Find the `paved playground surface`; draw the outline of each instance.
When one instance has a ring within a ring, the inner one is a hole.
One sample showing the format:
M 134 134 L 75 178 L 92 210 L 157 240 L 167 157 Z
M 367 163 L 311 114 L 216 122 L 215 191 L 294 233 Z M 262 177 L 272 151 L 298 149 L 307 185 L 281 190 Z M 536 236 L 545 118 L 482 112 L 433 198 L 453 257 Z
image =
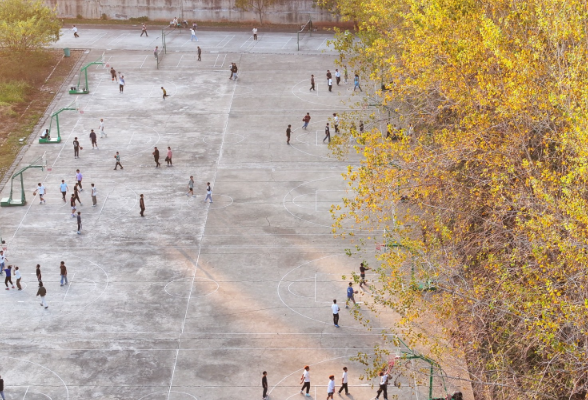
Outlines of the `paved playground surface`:
M 332 236 L 329 208 L 347 194 L 341 175 L 349 164 L 359 163 L 355 154 L 342 161 L 330 157 L 328 147 L 322 142 L 324 127 L 332 113 L 345 111 L 353 94 L 351 82 L 326 91 L 325 70 L 334 71 L 336 55 L 330 51 L 317 53 L 328 36 L 317 37 L 310 50 L 280 55 L 292 42 L 282 40 L 283 34 L 262 34 L 254 45 L 244 32 L 227 39 L 228 33 L 201 32 L 198 44 L 185 42 L 178 34 L 168 42 L 168 53 L 156 70 L 151 40 L 119 31 L 80 29 L 80 40 L 66 35 L 55 47 L 89 48 L 84 64 L 104 55 L 106 62 L 125 75 L 126 86 L 122 95 L 104 65 L 89 68 L 90 95 L 70 96 L 65 87 L 50 111 L 58 110 L 77 98 L 79 111 L 60 113 L 61 144 L 32 144 L 20 164 L 22 168 L 45 154 L 48 168 L 25 171 L 26 207 L 0 208 L 1 234 L 7 242 L 9 263 L 21 267 L 24 291 L 0 289 L 0 340 L 3 352 L 0 374 L 5 379 L 7 399 L 61 399 L 208 400 L 261 398 L 261 371 L 268 371 L 270 399 L 301 398 L 299 380 L 304 365 L 311 365 L 312 398 L 325 398 L 329 374 L 335 374 L 338 389 L 343 365 L 349 368 L 351 400 L 374 398 L 376 381 L 359 381 L 364 366 L 349 359 L 381 342 L 381 331 L 397 317 L 386 311 L 371 331 L 363 327 L 344 309 L 346 285 L 363 258 L 345 256 L 350 243 Z M 63 178 L 72 190 L 76 168 L 83 173 L 82 211 L 83 227 L 81 235 L 76 234 L 76 223 L 58 189 Z M 401 376 L 402 388 L 390 387 L 390 398 L 424 399 L 427 388 Z M 49 308 L 40 307 L 36 291 L 35 264 L 41 264 Z M 89 131 L 96 128 L 103 117 L 108 138 L 98 138 L 99 151 L 91 149 Z M 335 297 L 342 307 L 340 329 L 333 326 L 330 304 Z M 48 187 L 44 206 L 32 193 L 38 181 Z M 69 285 L 60 286 L 59 262 L 64 260 L 68 268 Z M 240 71 L 238 81 L 229 80 L 228 63 L 236 62 Z M 83 148 L 79 159 L 74 158 L 72 141 L 77 135 Z M 157 170 L 151 154 L 155 145 L 160 149 L 162 167 Z M 189 175 L 195 176 L 195 197 L 186 197 Z M 173 150 L 173 167 L 166 167 L 163 160 L 167 146 Z M 91 207 L 90 183 L 98 188 L 98 206 Z M 204 203 L 207 182 L 211 183 L 214 203 Z M 302 118 L 308 111 L 312 118 L 308 130 L 301 130 Z M 139 194 L 145 195 L 145 217 L 139 217 Z M 308 92 L 310 73 L 315 75 L 318 92 Z M 120 152 L 123 170 L 115 170 L 114 152 Z M 195 61 L 194 45 L 203 47 L 202 62 Z M 291 145 L 286 145 L 286 125 L 293 124 Z M 369 301 L 369 292 L 359 291 L 357 301 Z M 171 96 L 163 101 L 160 87 L 164 86 Z M 373 253 L 362 257 L 374 264 Z M 7 197 L 10 184 L 0 194 Z

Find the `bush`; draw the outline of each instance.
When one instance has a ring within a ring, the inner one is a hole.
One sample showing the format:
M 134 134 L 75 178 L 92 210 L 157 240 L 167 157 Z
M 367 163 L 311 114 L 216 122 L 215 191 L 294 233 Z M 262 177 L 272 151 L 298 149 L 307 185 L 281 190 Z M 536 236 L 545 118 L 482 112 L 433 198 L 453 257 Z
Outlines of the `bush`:
M 129 18 L 129 21 L 131 22 L 135 22 L 142 23 L 150 21 L 148 20 L 150 19 L 146 16 L 140 16 L 142 17 L 133 18 Z
M 76 17 L 76 19 L 83 19 L 83 16 L 81 14 L 77 14 Z
M 103 20 L 107 20 L 108 18 L 108 16 L 104 13 L 101 14 L 101 19 Z
M 8 82 L 0 82 L 0 103 L 4 103 L 9 104 L 19 103 L 25 101 L 26 94 L 30 87 L 26 82 L 22 81 L 10 81 Z

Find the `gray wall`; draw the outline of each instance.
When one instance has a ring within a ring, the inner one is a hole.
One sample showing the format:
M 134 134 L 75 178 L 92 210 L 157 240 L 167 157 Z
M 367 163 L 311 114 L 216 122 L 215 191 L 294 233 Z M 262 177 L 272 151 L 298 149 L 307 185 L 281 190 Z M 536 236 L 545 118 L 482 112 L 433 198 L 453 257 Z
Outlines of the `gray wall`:
M 256 13 L 243 11 L 234 7 L 234 0 L 59 0 L 45 0 L 52 6 L 57 6 L 59 17 L 74 18 L 79 14 L 86 18 L 98 19 L 104 13 L 111 19 L 127 19 L 133 17 L 147 16 L 152 20 L 170 20 L 176 17 L 189 21 L 209 21 L 254 22 L 259 20 Z M 329 13 L 313 6 L 314 0 L 279 0 L 276 4 L 267 10 L 264 16 L 264 22 L 280 24 L 303 24 L 311 17 L 314 22 L 333 22 L 337 20 Z

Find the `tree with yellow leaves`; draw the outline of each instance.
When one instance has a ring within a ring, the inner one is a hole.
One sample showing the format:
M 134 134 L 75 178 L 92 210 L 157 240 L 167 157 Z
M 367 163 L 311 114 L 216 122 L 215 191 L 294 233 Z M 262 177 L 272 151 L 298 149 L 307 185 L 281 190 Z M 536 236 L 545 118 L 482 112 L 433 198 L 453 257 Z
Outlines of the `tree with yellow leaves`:
M 343 222 L 351 221 L 363 229 L 386 230 L 383 239 L 392 250 L 380 255 L 382 290 L 373 286 L 375 302 L 403 311 L 401 324 L 410 327 L 431 313 L 466 360 L 477 399 L 588 399 L 588 90 L 588 8 L 583 0 L 531 0 L 523 2 L 496 0 L 337 0 L 336 11 L 358 24 L 357 36 L 340 34 L 335 43 L 346 65 L 377 84 L 367 94 L 373 100 L 360 102 L 372 106 L 373 128 L 359 133 L 357 117 L 352 114 L 342 118 L 344 137 L 332 145 L 342 152 L 352 136 L 363 156 L 360 168 L 349 168 L 346 178 L 355 195 L 333 210 L 336 230 L 344 234 Z M 446 347 L 427 338 L 431 355 L 442 363 Z M 406 337 L 416 347 L 426 340 L 412 327 Z

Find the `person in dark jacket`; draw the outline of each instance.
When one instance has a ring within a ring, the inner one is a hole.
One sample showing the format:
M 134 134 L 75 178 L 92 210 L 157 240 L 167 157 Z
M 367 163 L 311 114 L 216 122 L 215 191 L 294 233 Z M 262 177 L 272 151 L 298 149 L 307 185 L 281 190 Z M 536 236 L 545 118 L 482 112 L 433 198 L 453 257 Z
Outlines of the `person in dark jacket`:
M 36 296 L 40 296 L 41 300 L 41 306 L 44 306 L 46 310 L 48 307 L 45 298 L 47 292 L 45 287 L 44 287 L 42 282 L 39 282 L 39 287 Z

